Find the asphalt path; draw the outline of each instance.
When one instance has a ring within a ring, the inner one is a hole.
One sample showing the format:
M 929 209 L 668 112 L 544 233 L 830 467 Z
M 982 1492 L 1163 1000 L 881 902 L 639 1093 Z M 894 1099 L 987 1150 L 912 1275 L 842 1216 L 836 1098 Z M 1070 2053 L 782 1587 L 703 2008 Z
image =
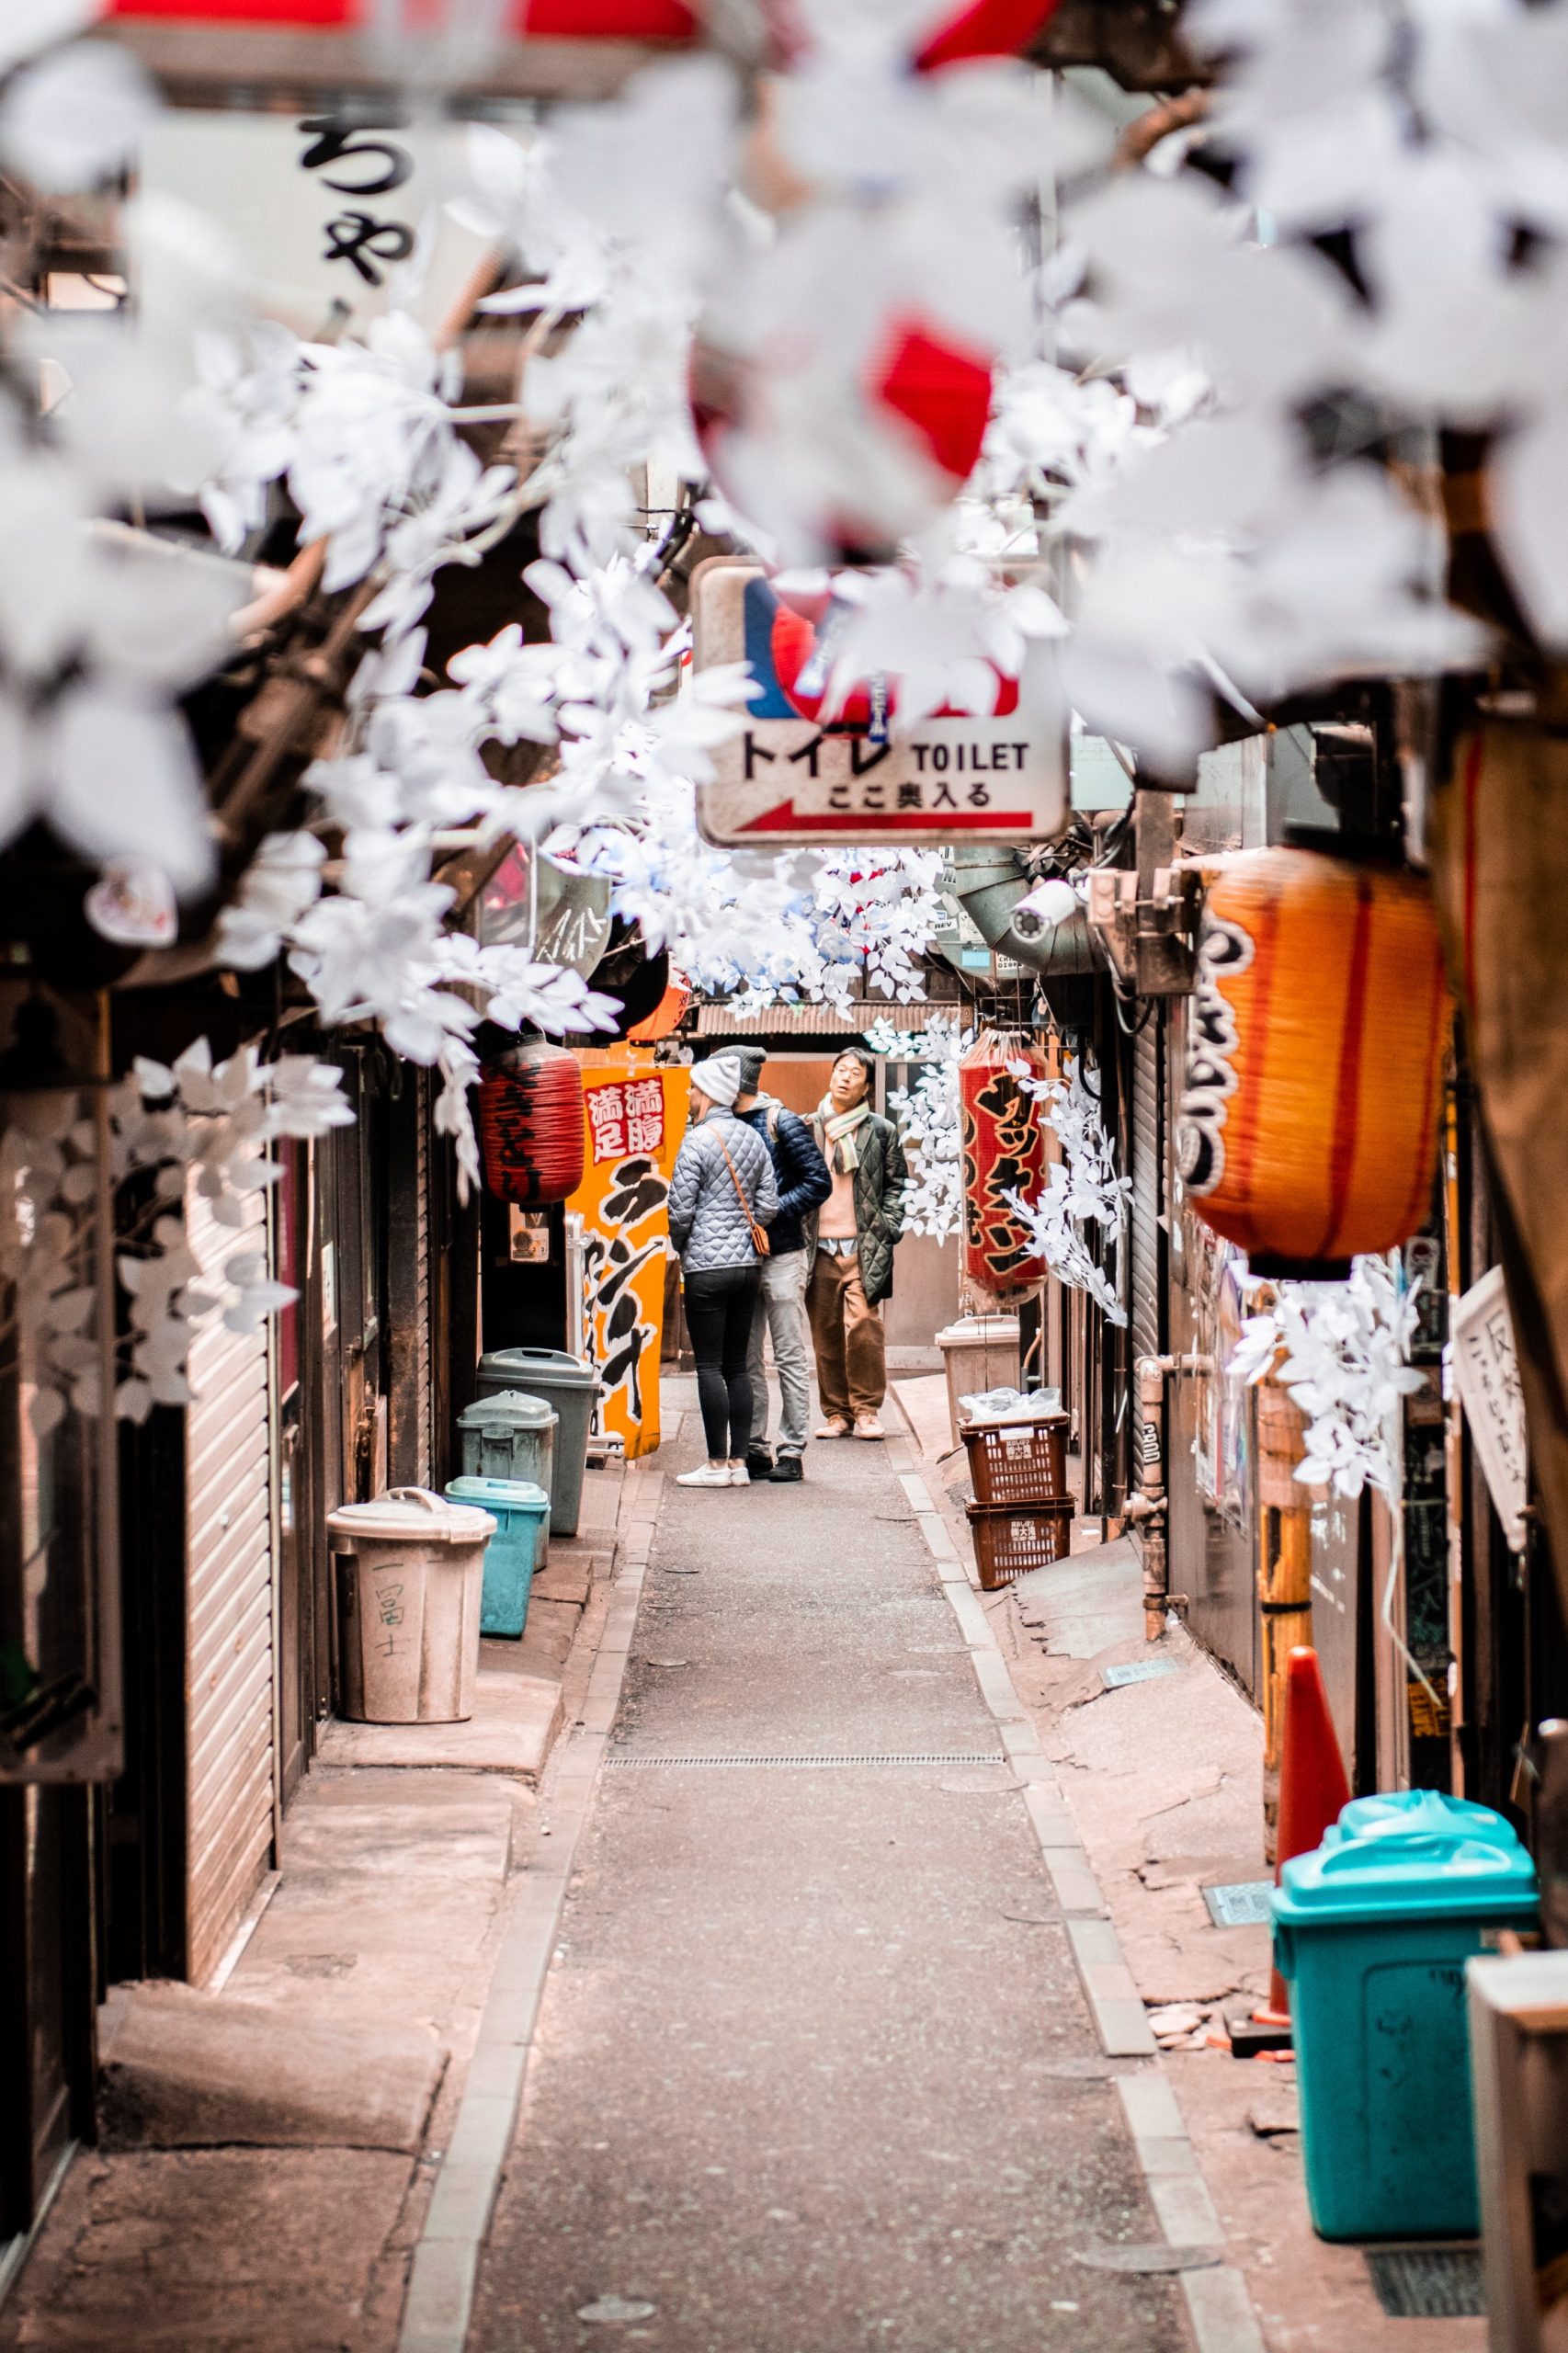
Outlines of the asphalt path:
M 986 1708 L 907 1501 L 880 1446 L 813 1443 L 802 1485 L 703 1492 L 667 1483 L 622 1703 L 550 1972 L 519 2123 L 481 2270 L 470 2353 L 601 2353 L 619 2343 L 678 2353 L 1163 2353 L 1191 2344 L 1175 2280 L 1116 2271 L 1083 2258 L 1159 2240 L 1107 2060 L 1101 2056 L 1040 1856 Z M 690 1414 L 660 1461 L 672 1472 L 699 1459 Z M 777 1759 L 866 1757 L 942 1761 L 791 1765 Z

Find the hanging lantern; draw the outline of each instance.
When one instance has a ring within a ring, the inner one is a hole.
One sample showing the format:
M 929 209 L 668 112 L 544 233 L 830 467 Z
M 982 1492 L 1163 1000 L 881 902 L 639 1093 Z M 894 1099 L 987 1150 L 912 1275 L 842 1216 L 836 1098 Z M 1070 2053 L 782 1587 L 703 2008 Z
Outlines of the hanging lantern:
M 789 517 L 776 501 L 779 483 L 790 484 L 791 503 L 804 500 L 817 556 L 855 563 L 892 560 L 901 540 L 924 528 L 956 498 L 979 458 L 990 411 L 993 354 L 957 326 L 921 313 L 919 289 L 909 286 L 906 308 L 892 299 L 856 341 L 837 335 L 835 288 L 824 280 L 819 303 L 807 308 L 795 289 L 790 334 L 744 333 L 733 319 L 700 330 L 693 353 L 689 390 L 697 438 L 718 486 L 744 513 L 782 527 Z M 875 224 L 861 224 L 852 250 L 836 255 L 837 266 L 851 277 L 880 253 Z M 773 262 L 781 273 L 796 246 L 822 237 L 815 215 L 788 224 Z M 825 257 L 813 255 L 812 267 L 825 269 Z M 798 548 L 790 561 L 815 560 Z
M 1036 1105 L 1007 1064 L 1024 1062 L 1036 1075 L 1045 1075 L 1045 1059 L 1023 1034 L 985 1030 L 961 1058 L 959 1066 L 964 1194 L 963 1273 L 969 1280 L 992 1292 L 1004 1293 L 1028 1288 L 1043 1279 L 1044 1263 L 1032 1245 L 1029 1231 L 1005 1196 L 1014 1191 L 1032 1200 L 1044 1184 L 1045 1136 Z
M 914 61 L 916 71 L 930 72 L 950 64 L 1017 52 L 1040 32 L 1053 13 L 1058 0 L 971 0 L 965 5 L 943 10 L 940 21 L 927 34 Z
M 627 1031 L 627 1041 L 633 1044 L 651 1044 L 672 1035 L 679 1026 L 689 1006 L 691 995 L 690 985 L 679 975 L 674 973 L 653 1010 Z
M 528 1042 L 488 1069 L 480 1085 L 478 1127 L 485 1186 L 492 1193 L 520 1206 L 535 1207 L 564 1200 L 582 1182 L 585 1161 L 585 1097 L 580 1068 L 572 1052 L 539 1040 Z
M 1417 1229 L 1429 1210 L 1448 1003 L 1435 915 L 1426 881 L 1410 873 L 1365 868 L 1312 851 L 1278 847 L 1219 858 L 1210 865 L 1179 1122 L 1179 1165 L 1186 1188 L 1207 1225 L 1248 1251 L 1254 1272 L 1331 1279 L 1356 1255 L 1387 1251 Z

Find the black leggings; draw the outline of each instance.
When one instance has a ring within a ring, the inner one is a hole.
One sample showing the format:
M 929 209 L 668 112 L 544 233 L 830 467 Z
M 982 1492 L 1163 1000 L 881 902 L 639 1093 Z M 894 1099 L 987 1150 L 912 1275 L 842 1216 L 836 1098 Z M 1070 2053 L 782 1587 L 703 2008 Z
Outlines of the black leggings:
M 685 1276 L 685 1313 L 696 1359 L 699 1400 L 709 1456 L 712 1461 L 741 1460 L 746 1453 L 753 1425 L 753 1393 L 747 1369 L 747 1358 L 756 1305 L 762 1282 L 760 1262 L 752 1264 L 694 1271 Z

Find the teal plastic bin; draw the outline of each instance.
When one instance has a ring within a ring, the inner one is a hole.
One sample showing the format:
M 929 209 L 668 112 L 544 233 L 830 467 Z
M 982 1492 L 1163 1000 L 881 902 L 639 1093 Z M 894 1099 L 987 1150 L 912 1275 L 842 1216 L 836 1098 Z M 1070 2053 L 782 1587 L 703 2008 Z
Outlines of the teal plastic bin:
M 494 1350 L 481 1357 L 476 1382 L 482 1397 L 512 1391 L 544 1400 L 557 1415 L 551 1485 L 551 1533 L 567 1536 L 577 1533 L 592 1415 L 603 1386 L 596 1367 L 563 1351 L 531 1347 Z
M 532 1483 L 465 1474 L 451 1481 L 444 1492 L 451 1502 L 481 1507 L 497 1523 L 484 1553 L 480 1631 L 483 1635 L 520 1638 L 524 1629 L 533 1577 L 546 1559 L 551 1499 L 543 1488 Z
M 458 1416 L 462 1474 L 529 1483 L 552 1492 L 554 1444 L 559 1417 L 543 1399 L 510 1390 L 480 1397 Z
M 1491 1810 L 1429 1791 L 1408 1791 L 1352 1802 L 1317 1849 L 1286 1863 L 1273 1900 L 1276 1959 L 1289 1984 L 1301 2098 L 1302 2149 L 1310 2211 L 1317 2233 L 1331 2241 L 1473 2236 L 1480 2231 L 1463 1968 L 1471 1956 L 1494 1947 L 1497 1930 L 1532 1926 L 1538 1905 L 1533 1865 L 1509 1824 Z

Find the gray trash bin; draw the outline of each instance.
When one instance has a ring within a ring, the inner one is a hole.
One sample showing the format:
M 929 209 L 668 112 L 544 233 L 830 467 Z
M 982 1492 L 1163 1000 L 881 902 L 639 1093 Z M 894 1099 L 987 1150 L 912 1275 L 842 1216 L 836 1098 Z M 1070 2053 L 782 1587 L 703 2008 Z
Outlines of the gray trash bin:
M 463 1475 L 529 1483 L 551 1492 L 559 1416 L 546 1399 L 509 1390 L 480 1397 L 459 1416 L 460 1448 Z
M 395 1489 L 370 1502 L 339 1507 L 327 1521 L 337 1559 L 344 1714 L 354 1722 L 438 1723 L 468 1720 L 474 1709 L 485 1548 L 498 1523 L 488 1512 L 415 1487 Z
M 514 1391 L 546 1401 L 559 1416 L 551 1486 L 552 1535 L 574 1535 L 578 1528 L 591 1417 L 603 1386 L 596 1367 L 562 1350 L 519 1347 L 492 1351 L 480 1358 L 477 1384 L 482 1396 Z

